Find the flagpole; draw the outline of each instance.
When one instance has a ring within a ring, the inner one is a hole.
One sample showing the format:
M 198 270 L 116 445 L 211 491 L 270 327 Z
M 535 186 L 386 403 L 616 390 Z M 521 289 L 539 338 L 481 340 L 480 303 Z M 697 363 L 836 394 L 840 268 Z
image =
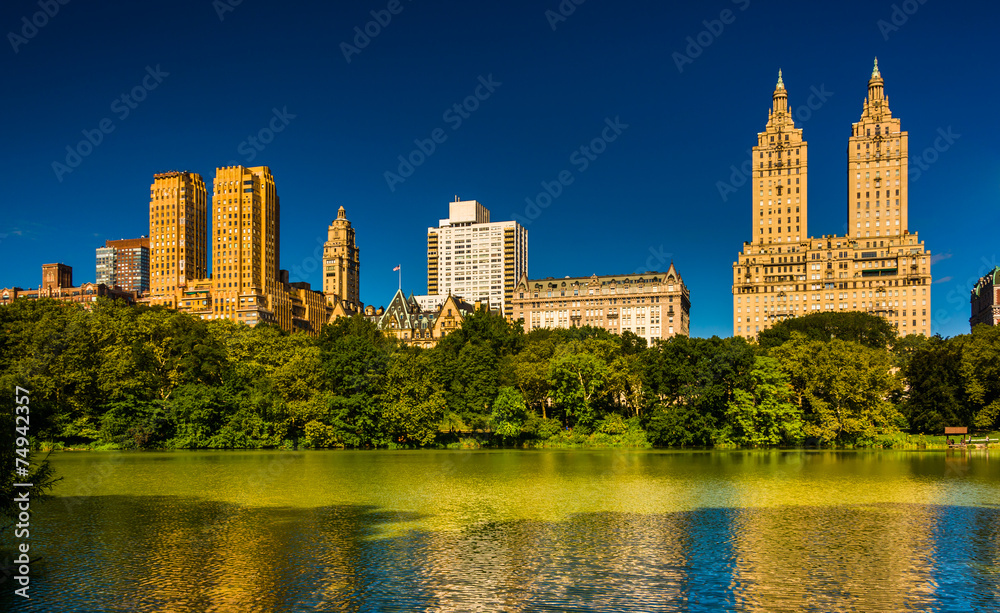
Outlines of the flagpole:
M 399 283 L 398 288 L 401 292 L 401 265 L 398 265 L 397 267 L 398 271 L 398 275 L 399 279 L 398 278 Z

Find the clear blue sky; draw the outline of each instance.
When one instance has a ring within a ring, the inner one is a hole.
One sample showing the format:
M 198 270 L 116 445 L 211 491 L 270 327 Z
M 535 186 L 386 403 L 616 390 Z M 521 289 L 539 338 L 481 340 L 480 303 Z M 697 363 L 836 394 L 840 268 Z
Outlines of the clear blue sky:
M 810 234 L 843 233 L 846 220 L 846 148 L 852 122 L 859 118 L 874 55 L 878 56 L 891 108 L 910 135 L 910 154 L 934 160 L 910 182 L 909 223 L 935 254 L 933 331 L 948 336 L 968 332 L 968 292 L 975 277 L 1000 261 L 998 190 L 1000 181 L 996 23 L 1000 13 L 997 3 L 928 1 L 823 3 L 750 0 L 679 3 L 591 0 L 433 2 L 422 0 L 269 4 L 255 0 L 104 2 L 50 0 L 49 17 L 35 0 L 7 0 L 0 9 L 3 139 L 3 202 L 0 220 L 0 286 L 37 287 L 43 262 L 72 264 L 76 282 L 95 279 L 95 249 L 107 240 L 148 234 L 148 188 L 154 173 L 175 169 L 197 171 L 210 183 L 216 166 L 237 163 L 271 166 L 281 199 L 281 264 L 297 279 L 321 287 L 316 250 L 341 204 L 356 228 L 362 256 L 361 298 L 366 304 L 387 304 L 396 288 L 395 265 L 402 264 L 404 290 L 426 291 L 425 229 L 444 217 L 454 196 L 482 201 L 496 220 L 534 216 L 528 227 L 531 277 L 627 273 L 642 268 L 665 269 L 672 259 L 692 292 L 692 336 L 731 335 L 731 265 L 751 231 L 751 196 L 746 185 L 722 199 L 719 182 L 728 182 L 765 124 L 778 68 L 782 68 L 792 108 L 805 107 L 814 91 L 825 92 L 797 115 L 810 145 Z M 385 174 L 435 133 L 441 141 L 406 180 L 389 185 Z M 572 181 L 546 209 L 526 212 L 527 203 L 565 170 Z M 52 168 L 104 121 L 105 134 L 67 173 Z M 573 153 L 602 135 L 615 136 L 592 160 Z M 272 125 L 275 109 L 284 114 L 267 145 L 248 141 Z M 344 51 L 373 18 L 373 10 L 387 25 L 367 25 L 374 37 Z M 932 153 L 938 129 L 960 135 Z M 479 92 L 465 117 L 449 109 Z M 627 127 L 604 131 L 615 120 Z

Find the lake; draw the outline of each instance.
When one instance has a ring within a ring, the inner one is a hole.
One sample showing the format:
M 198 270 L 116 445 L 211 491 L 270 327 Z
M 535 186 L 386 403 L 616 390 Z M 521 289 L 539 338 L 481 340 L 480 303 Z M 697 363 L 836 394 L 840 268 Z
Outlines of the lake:
M 33 506 L 31 539 L 34 558 L 29 601 L 13 596 L 9 579 L 0 599 L 1 611 L 88 612 L 509 611 L 994 611 L 1000 608 L 1000 459 L 996 452 L 798 451 L 393 451 L 62 453 L 50 456 L 61 477 L 55 499 Z

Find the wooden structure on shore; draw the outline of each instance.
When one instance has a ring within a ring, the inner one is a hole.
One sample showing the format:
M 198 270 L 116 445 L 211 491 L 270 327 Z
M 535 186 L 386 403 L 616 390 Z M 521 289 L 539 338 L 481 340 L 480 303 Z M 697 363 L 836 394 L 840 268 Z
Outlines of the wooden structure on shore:
M 972 448 L 973 449 L 988 449 L 991 440 L 988 435 L 980 439 L 975 439 L 968 435 L 968 427 L 945 427 L 945 434 L 947 441 L 949 448 L 964 449 Z M 957 443 L 951 438 L 947 438 L 954 435 L 962 435 L 961 442 Z

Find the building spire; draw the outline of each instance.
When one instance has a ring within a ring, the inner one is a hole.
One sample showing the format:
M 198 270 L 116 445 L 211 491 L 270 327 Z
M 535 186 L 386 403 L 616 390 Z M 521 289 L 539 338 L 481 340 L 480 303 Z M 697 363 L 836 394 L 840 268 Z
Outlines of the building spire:
M 772 114 L 782 114 L 787 113 L 787 92 L 784 85 L 781 70 L 779 69 L 778 81 L 773 96 L 773 103 Z
M 879 70 L 878 65 L 877 58 L 875 58 L 873 70 L 868 86 L 868 103 L 871 105 L 880 106 L 884 100 L 884 82 Z

